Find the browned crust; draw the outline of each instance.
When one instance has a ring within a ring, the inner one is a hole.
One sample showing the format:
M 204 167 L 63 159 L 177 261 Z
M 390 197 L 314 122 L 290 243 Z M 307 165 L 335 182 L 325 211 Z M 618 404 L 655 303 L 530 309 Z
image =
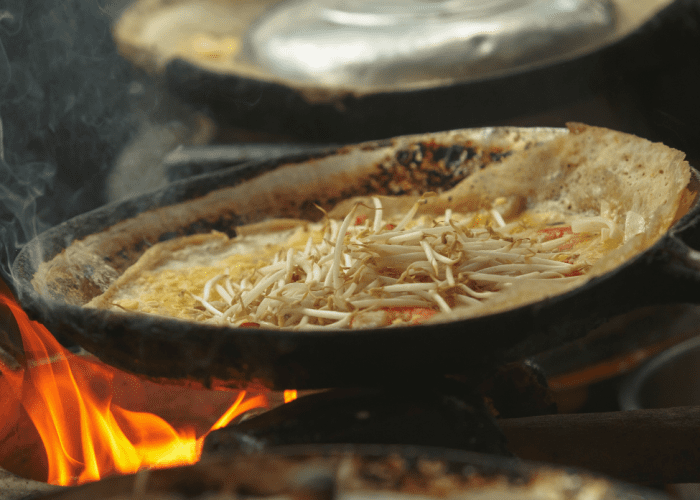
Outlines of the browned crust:
M 439 135 L 443 144 L 468 144 L 475 140 L 484 152 L 498 148 L 515 153 L 472 173 L 456 187 L 427 200 L 424 210 L 440 214 L 448 205 L 457 211 L 467 211 L 487 206 L 497 197 L 512 197 L 532 207 L 539 204 L 564 213 L 598 213 L 601 200 L 609 201 L 620 214 L 634 209 L 648 221 L 646 234 L 613 251 L 596 266 L 591 276 L 606 272 L 653 244 L 666 232 L 677 217 L 690 175 L 689 166 L 679 151 L 626 134 L 579 124 L 570 124 L 568 134 L 542 132 L 542 143 L 537 144 L 532 129 L 497 129 L 484 141 L 473 131 L 455 131 Z M 238 231 L 272 230 L 269 222 L 258 225 L 254 221 L 283 216 L 308 217 L 310 213 L 321 216 L 314 202 L 327 206 L 337 200 L 392 181 L 390 165 L 398 149 L 433 140 L 428 136 L 395 138 L 387 148 L 366 145 L 345 148 L 339 155 L 308 162 L 309 167 L 289 164 L 234 187 L 217 190 L 197 199 L 142 214 L 74 244 L 51 261 L 42 265 L 33 283 L 40 292 L 49 293 L 54 289 L 63 290 L 67 302 L 81 304 L 105 291 L 138 255 L 128 255 L 122 263 L 106 263 L 104 257 L 135 246 L 130 241 L 157 241 L 158 235 L 175 228 L 174 224 L 230 214 L 240 214 L 254 224 Z M 385 212 L 405 211 L 418 196 L 407 195 L 398 197 L 384 196 Z M 332 216 L 340 217 L 353 202 L 341 202 L 332 212 Z M 84 265 L 93 267 L 95 278 L 88 282 L 81 277 Z

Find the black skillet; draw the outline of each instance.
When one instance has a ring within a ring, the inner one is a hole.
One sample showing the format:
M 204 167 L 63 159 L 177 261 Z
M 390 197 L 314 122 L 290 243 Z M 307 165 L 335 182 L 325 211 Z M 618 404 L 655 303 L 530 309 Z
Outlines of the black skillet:
M 275 216 L 320 217 L 314 203 L 330 208 L 341 198 L 374 191 L 377 185 L 402 190 L 399 174 L 410 171 L 402 167 L 429 156 L 447 168 L 421 176 L 423 191 L 454 185 L 459 178 L 517 151 L 566 132 L 560 129 L 501 129 L 467 130 L 401 138 L 341 148 L 335 152 L 242 165 L 171 184 L 166 189 L 97 209 L 52 228 L 27 244 L 13 264 L 14 285 L 22 306 L 31 316 L 45 324 L 57 337 L 68 337 L 111 365 L 155 379 L 198 385 L 240 387 L 259 383 L 276 389 L 366 386 L 415 380 L 442 374 L 456 374 L 478 380 L 498 362 L 524 358 L 578 337 L 614 315 L 649 304 L 700 301 L 698 254 L 679 239 L 699 221 L 700 204 L 696 202 L 697 173 L 687 191 L 685 214 L 656 244 L 608 273 L 595 277 L 577 289 L 525 306 L 472 319 L 404 328 L 322 332 L 283 332 L 194 324 L 160 317 L 87 309 L 80 306 L 96 295 L 153 243 L 180 235 L 220 230 L 232 234 L 236 225 Z M 42 264 L 69 254 L 71 265 L 58 265 L 40 294 L 33 285 Z M 342 177 L 342 186 L 329 189 L 323 180 L 350 165 L 353 170 L 368 169 L 374 174 Z M 236 208 L 232 192 L 251 194 L 244 206 Z M 274 183 L 290 192 L 284 197 L 272 194 Z
M 167 9 L 174 5 L 197 3 L 182 0 L 175 2 L 158 1 L 142 2 L 143 10 L 134 9 L 134 15 L 122 14 L 113 31 L 120 53 L 136 65 L 151 70 L 173 94 L 207 112 L 223 128 L 231 127 L 276 134 L 301 140 L 317 142 L 353 142 L 400 135 L 497 124 L 561 125 L 568 120 L 586 121 L 650 137 L 650 130 L 665 142 L 693 154 L 696 147 L 690 131 L 697 128 L 691 110 L 697 108 L 698 96 L 693 83 L 698 72 L 697 51 L 690 49 L 697 44 L 698 7 L 694 0 L 655 0 L 635 9 L 633 1 L 622 2 L 620 17 L 627 19 L 626 9 L 639 12 L 629 20 L 618 19 L 617 29 L 609 36 L 598 37 L 587 52 L 562 56 L 555 49 L 552 61 L 522 68 L 505 67 L 492 74 L 465 74 L 463 78 L 446 78 L 414 86 L 396 85 L 374 89 L 356 88 L 356 81 L 339 88 L 315 84 L 296 83 L 271 75 L 252 64 L 257 71 L 251 73 L 246 66 L 213 67 L 190 57 L 176 55 L 169 59 L 163 54 L 155 53 L 158 45 L 153 43 L 138 45 L 122 27 L 125 17 L 139 23 L 162 5 Z M 244 29 L 253 21 L 242 13 L 230 32 Z M 681 129 L 672 121 L 681 118 L 687 129 Z M 235 8 L 251 8 L 246 4 L 230 4 Z

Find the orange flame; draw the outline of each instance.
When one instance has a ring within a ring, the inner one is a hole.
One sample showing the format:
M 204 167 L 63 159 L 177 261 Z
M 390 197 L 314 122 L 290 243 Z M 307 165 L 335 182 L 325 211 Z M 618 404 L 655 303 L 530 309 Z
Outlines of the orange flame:
M 284 399 L 284 403 L 287 403 L 297 399 L 297 390 L 285 390 L 283 394 Z
M 12 371 L 0 361 L 0 389 L 10 394 L 1 394 L 5 406 L 8 397 L 18 399 L 39 433 L 48 457 L 48 483 L 62 485 L 78 484 L 99 479 L 114 473 L 133 473 L 144 467 L 162 467 L 189 464 L 198 461 L 206 434 L 229 423 L 235 417 L 253 408 L 267 406 L 267 398 L 262 394 L 245 400 L 247 392 L 241 391 L 233 404 L 204 436 L 197 437 L 193 426 L 176 429 L 159 416 L 150 413 L 129 411 L 113 403 L 114 392 L 113 379 L 119 371 L 102 363 L 72 354 L 60 345 L 45 327 L 29 319 L 16 302 L 0 287 L 0 303 L 10 308 L 21 330 L 26 358 L 26 369 Z

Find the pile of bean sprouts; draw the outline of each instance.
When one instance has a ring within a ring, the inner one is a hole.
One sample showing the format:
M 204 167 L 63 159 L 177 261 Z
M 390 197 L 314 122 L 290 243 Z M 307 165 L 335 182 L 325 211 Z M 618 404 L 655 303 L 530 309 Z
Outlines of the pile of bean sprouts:
M 582 265 L 563 261 L 561 252 L 553 251 L 573 237 L 570 233 L 546 242 L 535 238 L 515 238 L 497 211 L 491 210 L 491 218 L 499 228 L 469 228 L 474 216 L 454 215 L 448 210 L 439 218 L 416 217 L 420 201 L 395 225 L 384 222 L 381 200 L 373 197 L 373 219 L 355 217 L 357 204 L 342 221 L 326 219 L 320 245 L 310 236 L 304 250 L 291 248 L 279 252 L 270 264 L 257 269 L 245 279 L 234 281 L 226 273 L 215 276 L 206 283 L 201 296 L 193 296 L 203 307 L 209 321 L 236 325 L 289 329 L 320 329 L 357 327 L 369 313 L 394 308 L 425 308 L 448 313 L 457 307 L 479 307 L 500 290 L 518 281 L 566 279 L 581 269 Z

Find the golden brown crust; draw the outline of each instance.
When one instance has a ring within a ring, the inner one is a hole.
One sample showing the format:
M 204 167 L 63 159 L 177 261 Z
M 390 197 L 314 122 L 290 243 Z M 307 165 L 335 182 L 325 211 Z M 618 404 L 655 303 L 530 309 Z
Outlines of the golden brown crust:
M 449 208 L 462 213 L 489 209 L 500 203 L 504 217 L 515 217 L 526 208 L 529 213 L 558 214 L 563 221 L 582 215 L 600 217 L 603 204 L 623 228 L 626 217 L 641 220 L 644 230 L 607 247 L 590 251 L 591 260 L 598 260 L 584 278 L 558 283 L 554 282 L 536 286 L 513 286 L 486 307 L 468 314 L 485 314 L 537 301 L 573 288 L 593 277 L 609 271 L 655 243 L 670 227 L 677 215 L 690 175 L 688 164 L 683 159 L 683 153 L 630 135 L 580 124 L 570 124 L 568 133 L 512 154 L 482 170 L 477 171 L 454 188 L 427 199 L 420 212 L 437 215 Z M 145 253 L 140 261 L 129 269 L 101 296 L 89 303 L 90 307 L 110 307 L 118 290 L 123 290 L 178 252 L 187 249 L 189 254 L 210 252 L 214 256 L 232 242 L 222 235 L 199 235 L 156 245 Z M 263 235 L 299 226 L 305 221 L 273 219 L 262 223 L 237 228 L 239 234 L 248 236 Z M 369 196 L 342 201 L 330 213 L 330 217 L 341 218 L 359 201 L 364 205 L 358 209 L 357 216 L 372 215 L 372 202 Z M 386 219 L 407 211 L 418 196 L 382 197 Z

